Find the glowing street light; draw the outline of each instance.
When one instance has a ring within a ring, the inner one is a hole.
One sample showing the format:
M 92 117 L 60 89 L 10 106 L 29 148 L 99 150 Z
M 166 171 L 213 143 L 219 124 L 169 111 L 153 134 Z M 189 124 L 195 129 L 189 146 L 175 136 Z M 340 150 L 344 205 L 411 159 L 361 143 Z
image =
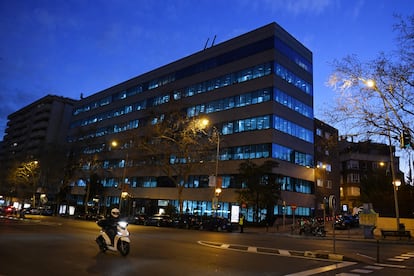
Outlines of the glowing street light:
M 123 198 L 124 200 L 128 197 L 128 193 L 126 190 L 126 186 L 125 188 L 126 182 L 126 171 L 129 157 L 129 153 L 127 149 L 126 152 L 126 156 L 123 168 L 121 187 L 121 192 L 119 202 L 119 209 L 121 213 L 122 202 Z M 119 145 L 119 143 L 115 140 L 114 139 L 111 143 L 111 145 L 113 148 L 117 148 Z
M 395 114 L 395 111 L 391 104 L 387 100 L 382 92 L 378 88 L 375 81 L 371 79 L 366 80 L 361 78 L 360 80 L 369 88 L 372 89 L 378 93 L 382 100 L 386 117 L 386 121 L 388 141 L 389 150 L 390 158 L 390 164 L 391 170 L 392 180 L 394 195 L 394 200 L 396 216 L 397 230 L 401 229 L 400 228 L 399 206 L 398 201 L 398 196 L 397 191 L 402 182 L 396 179 L 396 174 L 394 166 L 394 154 L 392 144 L 391 130 L 390 121 L 388 113 L 390 108 Z

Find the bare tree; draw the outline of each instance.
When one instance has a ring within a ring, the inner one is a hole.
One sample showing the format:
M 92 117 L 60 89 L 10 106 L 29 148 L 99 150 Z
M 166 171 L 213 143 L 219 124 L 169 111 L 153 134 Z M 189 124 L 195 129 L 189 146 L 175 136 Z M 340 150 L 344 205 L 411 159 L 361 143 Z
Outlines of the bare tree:
M 185 112 L 179 111 L 172 111 L 164 114 L 152 123 L 148 125 L 144 136 L 140 138 L 139 148 L 142 150 L 143 157 L 150 166 L 155 166 L 160 169 L 161 177 L 165 177 L 167 181 L 171 182 L 178 189 L 178 198 L 181 214 L 183 207 L 182 192 L 189 177 L 196 167 L 200 167 L 200 164 L 210 160 L 212 146 L 215 142 L 206 131 L 207 126 L 204 120 L 199 118 L 190 118 L 186 116 Z
M 35 198 L 36 189 L 38 188 L 40 177 L 40 166 L 37 160 L 32 161 L 24 162 L 20 164 L 20 166 L 13 171 L 14 175 L 14 182 L 16 185 L 17 194 L 23 198 L 28 196 L 32 196 L 33 204 L 33 208 L 36 205 Z
M 360 61 L 357 56 L 351 55 L 333 62 L 334 72 L 330 78 L 328 83 L 338 94 L 335 102 L 325 113 L 326 120 L 341 128 L 347 134 L 357 135 L 369 139 L 380 140 L 391 136 L 393 144 L 398 144 L 402 133 L 406 131 L 413 135 L 414 115 L 414 16 L 410 16 L 405 20 L 397 16 L 400 22 L 394 26 L 398 34 L 397 39 L 397 50 L 392 53 L 381 53 L 373 60 L 366 62 Z

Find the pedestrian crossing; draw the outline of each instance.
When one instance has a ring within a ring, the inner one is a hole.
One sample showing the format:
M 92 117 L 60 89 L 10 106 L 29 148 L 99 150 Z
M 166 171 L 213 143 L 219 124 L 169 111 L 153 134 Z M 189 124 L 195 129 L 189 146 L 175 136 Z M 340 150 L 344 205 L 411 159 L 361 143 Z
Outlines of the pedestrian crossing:
M 398 255 L 391 258 L 388 258 L 387 261 L 396 262 L 402 262 L 406 260 L 408 260 L 412 258 L 414 258 L 414 250 L 413 252 L 409 252 Z
M 392 265 L 392 262 L 393 263 L 397 263 L 399 264 L 414 257 L 414 250 L 413 252 L 409 252 L 405 253 L 389 258 L 387 258 L 387 260 L 390 264 L 385 264 L 367 265 L 360 268 L 350 269 L 349 272 L 344 272 L 336 274 L 336 276 L 356 276 L 367 275 L 371 273 L 374 273 L 386 267 L 396 267 L 403 268 L 403 266 L 396 265 Z
M 372 265 L 368 265 L 361 268 L 354 269 L 350 270 L 350 272 L 336 274 L 336 276 L 357 276 L 364 275 L 378 271 L 384 268 L 385 267 Z

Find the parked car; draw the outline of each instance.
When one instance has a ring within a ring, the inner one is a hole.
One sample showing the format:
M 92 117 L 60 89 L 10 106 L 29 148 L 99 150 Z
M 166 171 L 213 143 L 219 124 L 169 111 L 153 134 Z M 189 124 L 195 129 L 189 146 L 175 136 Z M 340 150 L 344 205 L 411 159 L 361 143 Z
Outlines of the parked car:
M 15 213 L 16 209 L 12 206 L 4 206 L 0 208 L 0 214 L 3 215 L 11 215 Z
M 203 218 L 202 222 L 200 226 L 200 230 L 221 231 L 225 231 L 232 232 L 233 230 L 233 226 L 229 220 L 225 218 L 221 217 L 206 217 L 208 218 Z
M 340 230 L 353 228 L 355 227 L 359 227 L 359 219 L 358 215 L 350 216 L 352 215 L 342 215 L 337 217 L 334 224 L 335 228 Z
M 173 222 L 172 218 L 168 215 L 159 214 L 155 214 L 155 215 L 148 217 L 144 224 L 144 225 L 161 227 L 169 227 L 173 226 Z
M 132 216 L 128 218 L 128 222 L 132 224 L 140 225 L 144 225 L 146 221 L 148 218 L 148 216 L 144 214 L 137 214 L 134 216 Z
M 183 215 L 179 215 L 174 217 L 173 220 L 174 227 L 180 228 L 191 229 L 199 229 L 201 224 L 202 224 L 202 219 L 200 216 L 194 215 L 190 215 L 187 214 Z

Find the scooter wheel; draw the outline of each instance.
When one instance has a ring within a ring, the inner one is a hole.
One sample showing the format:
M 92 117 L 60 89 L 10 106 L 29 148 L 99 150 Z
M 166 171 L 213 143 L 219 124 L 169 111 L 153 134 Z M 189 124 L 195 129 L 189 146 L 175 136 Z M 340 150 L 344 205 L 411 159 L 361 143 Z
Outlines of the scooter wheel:
M 128 242 L 124 241 L 119 241 L 118 244 L 118 249 L 120 252 L 122 256 L 127 256 L 129 254 L 130 248 L 130 244 Z
M 99 247 L 101 252 L 105 252 L 107 249 L 106 245 L 102 237 L 101 236 L 97 238 L 96 241 Z

